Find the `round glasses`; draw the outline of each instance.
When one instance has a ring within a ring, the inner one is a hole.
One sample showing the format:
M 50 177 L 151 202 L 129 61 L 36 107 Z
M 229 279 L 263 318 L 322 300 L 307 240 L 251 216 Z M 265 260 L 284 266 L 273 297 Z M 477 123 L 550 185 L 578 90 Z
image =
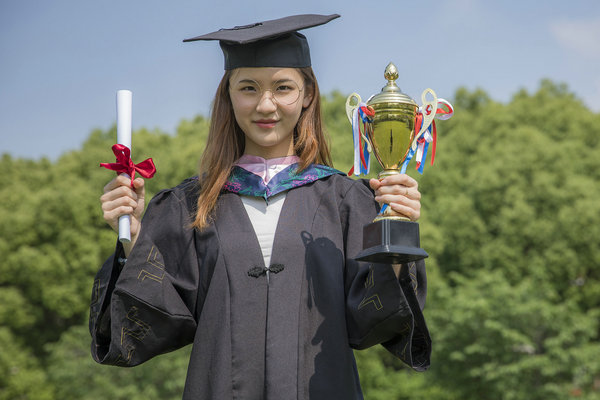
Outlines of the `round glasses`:
M 263 89 L 256 81 L 250 80 L 243 80 L 230 87 L 230 94 L 237 100 L 249 104 L 256 105 L 262 99 L 265 92 L 270 92 L 272 100 L 281 105 L 289 105 L 294 104 L 298 100 L 303 89 L 295 82 L 291 80 L 287 80 L 275 82 L 271 88 Z

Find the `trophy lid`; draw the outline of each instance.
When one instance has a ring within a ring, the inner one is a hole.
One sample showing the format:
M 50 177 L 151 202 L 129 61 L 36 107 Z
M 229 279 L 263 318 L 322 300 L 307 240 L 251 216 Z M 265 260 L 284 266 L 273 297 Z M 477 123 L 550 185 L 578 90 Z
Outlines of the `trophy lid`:
M 381 92 L 371 97 L 368 102 L 368 105 L 372 105 L 380 103 L 404 103 L 418 106 L 418 104 L 410 97 L 402 92 L 395 82 L 399 75 L 396 66 L 390 61 L 385 70 L 384 76 L 389 82 L 382 88 Z

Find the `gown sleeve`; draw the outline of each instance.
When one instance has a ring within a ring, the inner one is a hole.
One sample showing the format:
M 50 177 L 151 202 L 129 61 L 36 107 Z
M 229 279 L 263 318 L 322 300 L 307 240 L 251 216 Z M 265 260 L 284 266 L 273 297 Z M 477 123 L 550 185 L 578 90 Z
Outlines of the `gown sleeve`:
M 89 325 L 92 338 L 92 356 L 98 363 L 128 366 L 138 365 L 156 355 L 174 350 L 192 342 L 196 328 L 195 312 L 198 287 L 198 261 L 194 245 L 194 231 L 190 226 L 190 218 L 183 190 L 170 189 L 157 194 L 151 201 L 142 220 L 142 227 L 137 241 L 123 267 L 118 258 L 124 257 L 122 246 L 118 243 L 115 253 L 104 264 L 94 280 Z
M 425 371 L 430 365 L 431 341 L 422 311 L 424 306 L 427 288 L 426 282 L 425 265 L 423 260 L 402 265 L 399 278 L 394 274 L 392 266 L 388 264 L 372 264 L 354 261 L 354 258 L 362 248 L 362 231 L 364 225 L 371 223 L 377 212 L 378 207 L 366 181 L 357 180 L 346 193 L 341 205 L 342 218 L 345 222 L 344 233 L 345 238 L 346 270 L 345 284 L 346 296 L 346 316 L 350 345 L 356 349 L 363 349 L 381 343 L 385 348 L 412 368 L 418 371 Z

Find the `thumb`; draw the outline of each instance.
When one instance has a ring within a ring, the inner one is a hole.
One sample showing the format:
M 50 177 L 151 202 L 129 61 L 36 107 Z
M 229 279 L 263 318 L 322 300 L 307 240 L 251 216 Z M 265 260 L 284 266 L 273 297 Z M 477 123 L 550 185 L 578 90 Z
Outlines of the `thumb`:
M 145 185 L 145 183 L 144 179 L 137 177 L 133 182 L 133 187 L 136 193 L 139 194 L 143 194 Z
M 372 178 L 369 180 L 369 184 L 372 190 L 374 190 L 374 191 L 378 189 L 382 186 L 380 181 L 378 179 Z

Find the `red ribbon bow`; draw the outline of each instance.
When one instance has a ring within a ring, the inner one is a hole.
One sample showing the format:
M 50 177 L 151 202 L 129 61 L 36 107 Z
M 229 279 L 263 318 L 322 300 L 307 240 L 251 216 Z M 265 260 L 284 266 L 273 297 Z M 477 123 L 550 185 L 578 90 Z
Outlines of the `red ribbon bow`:
M 135 173 L 136 171 L 143 177 L 148 179 L 153 177 L 156 171 L 156 168 L 151 157 L 137 164 L 134 164 L 130 155 L 130 150 L 128 147 L 121 144 L 116 144 L 111 147 L 116 157 L 116 163 L 101 163 L 100 166 L 117 172 L 118 174 L 125 173 L 131 177 L 131 185 L 133 188 L 133 182 L 135 178 Z

